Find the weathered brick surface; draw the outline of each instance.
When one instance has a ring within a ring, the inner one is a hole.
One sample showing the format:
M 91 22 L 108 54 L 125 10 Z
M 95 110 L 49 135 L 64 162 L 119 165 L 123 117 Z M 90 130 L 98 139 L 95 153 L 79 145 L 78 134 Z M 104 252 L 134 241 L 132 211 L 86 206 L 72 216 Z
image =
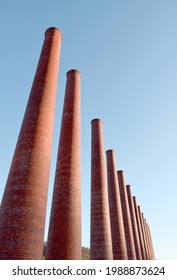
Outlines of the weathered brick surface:
M 107 152 L 106 150 L 107 166 L 108 190 L 109 200 L 110 217 L 111 225 L 112 243 L 113 253 L 113 259 L 116 260 L 126 260 L 127 258 L 127 254 L 125 236 L 124 227 L 121 204 L 120 195 L 117 177 L 116 166 L 115 154 L 113 150 L 108 150 Z
M 142 258 L 140 243 L 140 241 L 139 237 L 137 224 L 135 212 L 133 201 L 132 193 L 131 190 L 131 186 L 129 185 L 126 186 L 127 191 L 127 195 L 129 204 L 130 215 L 131 219 L 132 228 L 134 240 L 136 255 L 136 259 L 141 260 Z
M 70 260 L 77 260 L 81 259 L 81 159 L 80 122 L 80 72 L 76 70 L 70 70 L 67 74 L 66 88 L 63 112 L 58 153 L 53 196 L 53 197 L 47 246 L 46 257 L 47 259 Z
M 60 30 L 53 28 L 49 28 L 46 32 L 44 42 L 35 76 L 26 110 L 17 143 L 9 173 L 2 201 L 0 213 L 0 259 L 38 259 L 42 258 L 44 229 L 45 219 L 47 194 L 50 164 L 52 139 L 55 104 L 57 83 L 61 36 Z
M 108 194 L 106 178 L 106 166 L 105 166 L 103 133 L 102 128 L 102 123 L 100 119 L 95 119 L 91 121 L 92 127 L 92 142 L 91 147 L 92 145 L 91 158 L 91 234 L 90 257 L 93 260 L 107 260 L 113 258 L 112 251 L 111 231 L 110 222 L 109 210 L 108 199 Z
M 119 184 L 120 193 L 122 209 L 124 225 L 125 235 L 126 240 L 127 250 L 128 259 L 132 260 L 136 259 L 136 255 L 134 241 L 133 237 L 132 226 L 131 222 L 130 213 L 127 195 L 125 180 L 124 176 L 124 172 L 121 170 L 120 169 L 117 173 L 118 180 Z
M 133 196 L 133 201 L 135 212 L 135 213 L 137 224 L 139 237 L 141 250 L 142 258 L 144 260 L 146 260 L 146 255 L 145 250 L 143 237 L 142 232 L 141 224 L 139 215 L 138 208 L 136 200 L 136 198 L 137 197 Z

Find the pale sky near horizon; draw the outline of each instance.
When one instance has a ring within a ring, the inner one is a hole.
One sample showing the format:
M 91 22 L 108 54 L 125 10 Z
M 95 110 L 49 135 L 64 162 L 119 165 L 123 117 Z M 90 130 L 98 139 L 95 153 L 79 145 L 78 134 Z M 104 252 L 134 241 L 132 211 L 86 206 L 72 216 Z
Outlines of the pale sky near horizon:
M 177 259 L 177 132 L 176 124 L 177 114 L 177 2 L 173 0 L 108 0 L 87 1 L 75 0 L 52 0 L 24 1 L 20 0 L 12 1 L 1 1 L 0 8 L 0 23 L 1 29 L 0 62 L 0 127 L 1 131 L 0 140 L 0 198 L 2 197 L 18 135 L 29 94 L 36 68 L 46 29 L 51 26 L 55 26 L 61 30 L 63 35 L 61 50 L 55 122 L 47 214 L 45 240 L 47 236 L 47 232 L 57 153 L 66 78 L 66 72 L 73 68 L 78 69 L 82 75 L 81 85 L 82 107 L 82 234 L 83 246 L 89 246 L 90 224 L 90 171 L 91 149 L 91 127 L 90 123 L 93 118 L 102 118 L 105 149 L 114 149 L 116 154 L 117 169 L 122 169 L 125 173 L 126 182 L 132 186 L 132 190 L 150 226 L 157 259 Z

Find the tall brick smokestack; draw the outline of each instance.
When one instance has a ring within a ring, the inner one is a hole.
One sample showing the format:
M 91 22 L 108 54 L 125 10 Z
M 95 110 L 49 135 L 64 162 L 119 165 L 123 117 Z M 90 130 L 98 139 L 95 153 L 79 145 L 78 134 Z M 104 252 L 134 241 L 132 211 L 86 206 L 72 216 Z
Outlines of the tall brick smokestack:
M 106 171 L 104 153 L 104 143 L 103 138 L 102 123 L 100 119 L 95 119 L 91 121 L 92 127 L 92 145 L 91 143 L 92 148 L 91 155 L 91 237 L 90 256 L 91 260 L 109 260 L 113 258 L 112 251 L 111 231 L 110 222 L 109 210 L 107 185 L 106 178 Z
M 116 260 L 126 260 L 127 258 L 127 254 L 125 236 L 124 227 L 121 204 L 120 195 L 117 177 L 116 166 L 115 154 L 113 150 L 108 150 L 107 152 L 106 150 L 107 164 L 107 171 L 108 185 L 109 205 L 110 213 L 111 229 L 112 239 L 113 259 Z
M 141 250 L 142 258 L 144 260 L 146 260 L 146 255 L 144 242 L 142 230 L 141 223 L 139 215 L 138 207 L 137 205 L 136 198 L 137 197 L 133 196 L 133 201 L 135 212 L 135 213 L 137 224 L 139 237 Z
M 125 183 L 124 172 L 121 170 L 120 169 L 117 173 L 120 191 L 121 202 L 122 208 L 123 217 L 125 234 L 127 249 L 128 260 L 134 260 L 136 259 L 136 255 L 134 242 L 133 235 L 132 227 L 130 215 L 129 205 L 127 195 L 126 187 Z
M 154 249 L 152 238 L 150 228 L 148 224 L 147 225 L 147 226 L 149 238 L 151 251 L 151 259 L 155 260 L 156 259 Z
M 130 214 L 132 226 L 132 228 L 134 240 L 136 255 L 136 259 L 141 260 L 142 258 L 140 243 L 139 237 L 137 224 L 135 212 L 133 201 L 133 199 L 131 191 L 131 186 L 129 185 L 125 186 L 127 187 L 127 195 L 129 204 Z
M 60 30 L 52 27 L 47 29 L 40 57 L 28 102 L 13 158 L 8 177 L 2 201 L 0 213 L 0 259 L 18 260 L 23 259 L 41 259 L 42 255 L 47 196 L 50 164 L 54 116 L 59 63 L 60 47 L 62 35 Z
M 65 96 L 63 112 L 61 129 L 58 154 L 52 205 L 46 255 L 46 259 L 71 260 L 81 260 L 81 139 L 80 103 L 80 72 L 76 70 L 71 70 L 67 72 L 67 76 Z
M 146 218 L 145 220 L 143 213 L 142 215 L 144 222 L 144 226 L 146 241 L 147 245 L 148 257 L 149 261 L 151 258 L 150 247 L 148 234 L 147 231 L 147 227 Z
M 141 227 L 142 229 L 142 233 L 144 244 L 145 251 L 146 257 L 147 260 L 148 258 L 147 244 L 146 239 L 145 232 L 143 219 L 140 206 L 138 204 L 138 209 L 140 220 Z

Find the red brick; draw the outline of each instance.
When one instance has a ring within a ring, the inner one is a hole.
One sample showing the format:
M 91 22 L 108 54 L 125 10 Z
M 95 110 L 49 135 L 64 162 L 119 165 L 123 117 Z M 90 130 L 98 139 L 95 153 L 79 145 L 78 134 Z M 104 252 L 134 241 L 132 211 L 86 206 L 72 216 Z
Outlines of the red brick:
M 133 201 L 132 192 L 131 194 L 131 189 L 130 185 L 127 185 L 126 187 L 127 191 L 127 195 L 129 204 L 130 214 L 132 226 L 132 228 L 134 240 L 136 255 L 136 259 L 141 260 L 142 258 L 140 243 L 140 239 L 139 238 L 137 222 L 135 212 Z
M 148 260 L 148 252 L 146 238 L 145 234 L 144 223 L 142 215 L 140 206 L 138 204 L 138 210 L 140 221 L 140 223 L 142 231 L 142 235 L 144 244 L 144 248 L 145 252 L 146 260 Z
M 127 258 L 126 242 L 125 237 L 124 226 L 122 214 L 121 202 L 120 198 L 120 194 L 117 177 L 116 166 L 115 154 L 113 150 L 108 150 L 107 152 L 106 150 L 107 166 L 108 190 L 109 200 L 110 217 L 111 225 L 112 243 L 113 255 L 113 259 L 116 260 L 126 260 Z
M 40 259 L 42 258 L 45 217 L 50 164 L 52 140 L 54 117 L 59 61 L 61 38 L 61 31 L 55 28 L 49 28 L 46 32 L 42 49 L 32 87 L 14 154 L 7 181 L 2 201 L 0 215 L 0 259 Z
M 123 217 L 124 226 L 126 242 L 127 247 L 127 251 L 128 259 L 132 260 L 136 259 L 136 255 L 134 242 L 132 228 L 131 220 L 130 215 L 129 205 L 127 196 L 125 180 L 124 176 L 124 172 L 121 170 L 120 169 L 117 173 L 119 185 L 121 201 Z
M 71 260 L 81 260 L 81 159 L 80 118 L 80 72 L 76 70 L 70 70 L 67 74 L 66 88 L 63 112 L 58 153 L 53 196 L 53 197 L 50 221 L 46 255 L 46 259 Z
M 106 171 L 104 154 L 104 143 L 103 136 L 102 123 L 100 119 L 95 119 L 91 121 L 92 127 L 92 142 L 91 147 L 92 145 L 91 158 L 91 234 L 90 257 L 93 260 L 108 260 L 113 258 L 112 251 L 111 231 L 110 222 L 109 208 L 108 201 L 108 194 L 106 178 Z

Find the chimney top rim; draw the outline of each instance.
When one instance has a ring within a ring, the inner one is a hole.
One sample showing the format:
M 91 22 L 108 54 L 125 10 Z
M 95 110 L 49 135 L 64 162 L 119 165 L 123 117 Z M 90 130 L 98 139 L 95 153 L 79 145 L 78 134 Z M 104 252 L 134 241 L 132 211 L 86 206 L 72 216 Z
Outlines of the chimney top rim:
M 56 31 L 61 37 L 62 39 L 62 34 L 61 30 L 55 27 L 50 27 L 48 28 L 47 28 L 45 32 L 45 36 L 46 36 L 48 32 L 52 32 Z
M 117 173 L 124 173 L 124 171 L 122 170 L 118 170 Z
M 102 123 L 102 120 L 100 118 L 96 118 L 91 120 L 91 124 L 96 123 L 94 122 L 98 123 Z
M 107 152 L 105 153 L 114 153 L 114 149 L 109 149 L 105 151 Z
M 76 69 L 72 69 L 68 71 L 67 71 L 66 75 L 67 77 L 71 74 L 77 74 L 81 75 L 80 71 Z

